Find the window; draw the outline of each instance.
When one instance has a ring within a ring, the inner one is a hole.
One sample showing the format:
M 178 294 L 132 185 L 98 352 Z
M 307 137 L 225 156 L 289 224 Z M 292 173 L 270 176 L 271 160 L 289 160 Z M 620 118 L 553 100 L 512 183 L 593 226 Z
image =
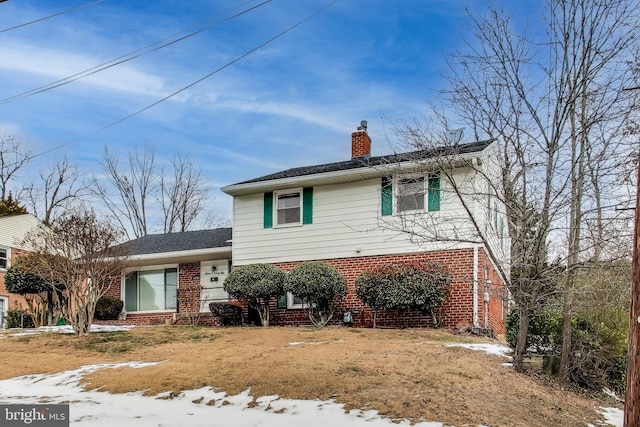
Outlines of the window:
M 9 263 L 9 253 L 8 249 L 4 248 L 0 248 L 0 269 L 5 269 L 8 267 Z
M 398 180 L 397 209 L 398 212 L 417 210 L 424 210 L 425 204 L 425 189 L 424 178 L 421 177 L 417 178 L 406 178 Z
M 133 272 L 126 276 L 125 281 L 125 308 L 126 312 L 169 310 L 175 310 L 177 306 L 177 268 L 160 269 L 137 271 Z
M 296 224 L 300 224 L 301 216 L 301 191 L 293 191 L 289 192 L 276 193 L 276 225 Z
M 313 187 L 306 187 L 301 189 L 295 189 L 264 193 L 264 213 L 263 224 L 264 228 L 271 228 L 281 226 L 308 224 L 313 224 Z
M 299 309 L 303 308 L 304 303 L 303 299 L 290 293 L 285 293 L 278 298 L 277 303 L 277 308 Z

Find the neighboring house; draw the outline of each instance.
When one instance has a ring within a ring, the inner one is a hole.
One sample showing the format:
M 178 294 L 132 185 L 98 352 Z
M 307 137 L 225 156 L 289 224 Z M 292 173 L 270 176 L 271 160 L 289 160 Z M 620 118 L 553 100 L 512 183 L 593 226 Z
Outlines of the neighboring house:
M 111 286 L 106 295 L 118 297 L 124 301 L 123 319 L 128 323 L 137 324 L 157 324 L 186 322 L 185 316 L 195 313 L 203 312 L 202 323 L 207 324 L 209 311 L 208 304 L 214 301 L 228 301 L 228 295 L 222 287 L 231 265 L 231 228 L 195 231 L 168 234 L 148 235 L 125 243 L 129 253 L 129 267 L 121 282 Z
M 23 297 L 19 295 L 8 293 L 5 287 L 4 278 L 6 270 L 20 255 L 28 249 L 23 243 L 25 236 L 31 231 L 37 228 L 41 223 L 36 217 L 30 214 L 24 214 L 11 216 L 0 217 L 0 327 L 3 327 L 6 314 L 9 309 L 20 308 L 26 308 L 26 303 Z
M 353 311 L 355 326 L 371 325 L 371 311 L 355 296 L 355 278 L 364 270 L 385 264 L 407 261 L 438 261 L 447 266 L 452 276 L 450 295 L 441 312 L 444 327 L 456 328 L 470 326 L 491 328 L 498 333 L 504 332 L 504 317 L 506 313 L 508 294 L 496 263 L 502 263 L 508 273 L 508 237 L 505 231 L 504 208 L 491 193 L 488 178 L 500 183 L 493 144 L 489 141 L 457 145 L 453 151 L 425 151 L 377 157 L 370 157 L 371 139 L 363 126 L 352 134 L 352 158 L 346 161 L 291 169 L 224 187 L 222 191 L 233 196 L 233 266 L 240 266 L 255 263 L 271 263 L 287 271 L 304 260 L 322 261 L 335 267 L 347 278 L 348 290 L 342 309 Z M 306 324 L 299 300 L 291 294 L 272 311 L 271 325 Z M 377 323 L 382 326 L 402 327 L 425 326 L 432 324 L 430 316 L 417 312 L 389 312 L 380 314 Z M 471 213 L 490 243 L 496 259 L 491 259 L 486 247 L 475 237 L 467 211 Z M 447 177 L 453 179 L 469 209 L 464 209 Z

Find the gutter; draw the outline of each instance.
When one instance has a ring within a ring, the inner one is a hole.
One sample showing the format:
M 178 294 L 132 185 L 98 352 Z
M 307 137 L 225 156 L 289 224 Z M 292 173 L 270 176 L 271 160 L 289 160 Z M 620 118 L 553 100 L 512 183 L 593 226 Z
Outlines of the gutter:
M 179 258 L 198 257 L 204 257 L 212 255 L 223 255 L 232 252 L 232 246 L 226 246 L 226 247 L 198 249 L 166 252 L 131 255 L 127 257 L 127 261 L 136 261 L 157 260 L 181 257 Z

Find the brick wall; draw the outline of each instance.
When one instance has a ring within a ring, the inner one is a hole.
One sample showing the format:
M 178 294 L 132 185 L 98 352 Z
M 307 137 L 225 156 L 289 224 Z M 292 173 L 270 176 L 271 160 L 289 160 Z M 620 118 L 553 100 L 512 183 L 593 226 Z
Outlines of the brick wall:
M 445 303 L 436 314 L 442 321 L 442 326 L 451 329 L 460 329 L 473 325 L 473 249 L 454 250 L 398 255 L 392 255 L 335 259 L 322 261 L 338 269 L 342 273 L 347 281 L 347 293 L 334 317 L 331 324 L 342 324 L 343 313 L 351 309 L 355 327 L 371 327 L 373 323 L 372 311 L 360 301 L 355 292 L 355 279 L 362 271 L 388 264 L 404 262 L 426 262 L 437 261 L 446 266 L 452 278 L 448 297 Z M 200 263 L 184 263 L 179 265 L 178 281 L 178 312 L 142 313 L 129 313 L 124 323 L 145 325 L 164 324 L 169 320 L 179 324 L 189 324 L 189 319 L 184 314 L 200 309 Z M 478 263 L 478 316 L 479 326 L 491 328 L 496 333 L 504 333 L 504 319 L 506 315 L 505 290 L 492 264 L 481 248 Z M 406 311 L 378 311 L 376 326 L 394 328 L 429 327 L 433 325 L 433 318 L 416 310 Z M 270 322 L 272 326 L 293 326 L 310 325 L 310 321 L 302 309 L 278 309 L 275 301 L 272 301 Z M 208 307 L 204 307 L 200 319 L 200 325 L 219 326 L 217 319 L 212 318 L 208 312 Z M 275 264 L 284 271 L 288 271 L 300 263 L 298 262 Z M 109 294 L 120 298 L 121 284 L 114 285 L 109 289 Z M 243 307 L 246 322 L 250 317 L 245 303 Z M 488 292 L 489 300 L 485 305 L 485 292 Z
M 400 255 L 393 255 L 336 259 L 322 261 L 334 267 L 344 275 L 347 281 L 347 293 L 332 323 L 337 324 L 342 322 L 344 311 L 350 310 L 354 312 L 353 320 L 356 327 L 369 327 L 373 325 L 372 311 L 360 301 L 355 292 L 355 279 L 363 271 L 386 264 L 415 261 L 429 262 L 436 261 L 446 265 L 452 278 L 448 299 L 436 315 L 442 318 L 442 327 L 457 329 L 473 325 L 473 249 L 454 250 Z M 377 318 L 377 326 L 400 328 L 432 326 L 433 320 L 430 315 L 425 315 L 418 311 L 379 311 Z M 501 334 L 504 330 L 499 298 L 502 287 L 497 275 L 492 268 L 486 271 L 492 273 L 492 297 L 488 306 L 488 327 Z M 274 301 L 271 308 L 272 312 L 271 324 L 289 326 L 311 324 L 302 309 L 278 309 Z M 479 274 L 478 317 L 482 327 L 485 316 L 484 291 L 483 263 L 486 258 L 483 251 L 479 250 Z M 299 263 L 279 263 L 275 265 L 287 272 Z

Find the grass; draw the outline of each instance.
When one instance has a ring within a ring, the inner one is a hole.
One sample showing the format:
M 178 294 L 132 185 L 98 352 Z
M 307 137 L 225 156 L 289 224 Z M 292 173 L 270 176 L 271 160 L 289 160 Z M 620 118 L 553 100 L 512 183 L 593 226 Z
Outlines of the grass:
M 347 408 L 374 409 L 392 419 L 409 419 L 413 421 L 440 421 L 447 425 L 536 426 L 580 426 L 597 423 L 595 409 L 604 404 L 611 407 L 612 402 L 604 402 L 560 388 L 547 378 L 513 373 L 511 368 L 501 365 L 506 359 L 458 347 L 444 347 L 444 342 L 484 342 L 479 338 L 455 336 L 436 330 L 383 330 L 336 328 L 315 329 L 303 328 L 225 328 L 221 329 L 170 326 L 135 328 L 126 332 L 100 333 L 81 338 L 68 335 L 50 334 L 0 339 L 0 353 L 4 356 L 0 379 L 32 373 L 51 373 L 95 363 L 133 361 L 164 361 L 160 364 L 140 369 L 124 368 L 98 371 L 85 378 L 84 386 L 119 393 L 144 389 L 150 395 L 169 391 L 176 395 L 182 390 L 210 386 L 230 394 L 237 394 L 249 388 L 254 397 L 276 394 L 288 398 L 335 400 Z

